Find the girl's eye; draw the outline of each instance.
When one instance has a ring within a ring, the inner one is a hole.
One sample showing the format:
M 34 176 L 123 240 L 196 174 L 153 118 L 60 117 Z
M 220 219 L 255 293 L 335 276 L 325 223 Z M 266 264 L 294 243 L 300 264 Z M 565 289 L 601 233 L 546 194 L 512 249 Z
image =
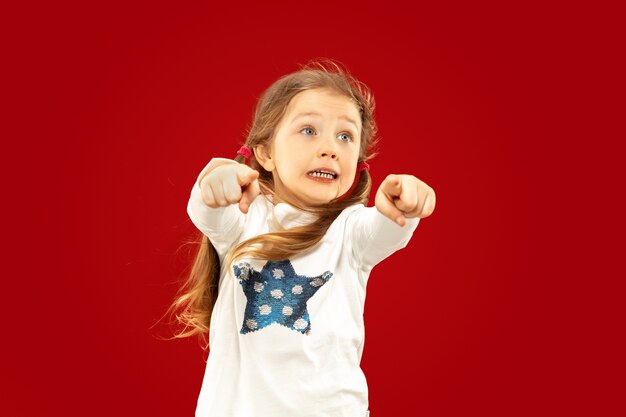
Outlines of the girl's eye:
M 300 132 L 302 132 L 306 135 L 312 135 L 314 134 L 314 130 L 313 129 L 309 127 L 302 128 Z M 311 133 L 306 133 L 309 132 Z
M 339 135 L 339 139 L 342 141 L 347 142 L 352 141 L 352 139 L 351 135 L 346 133 L 343 133 Z

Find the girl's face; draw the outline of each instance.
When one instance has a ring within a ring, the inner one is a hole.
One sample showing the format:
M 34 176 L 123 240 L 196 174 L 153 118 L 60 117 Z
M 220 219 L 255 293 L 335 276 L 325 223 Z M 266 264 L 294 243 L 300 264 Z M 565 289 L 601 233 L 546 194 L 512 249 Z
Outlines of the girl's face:
M 360 114 L 355 104 L 351 99 L 327 89 L 312 89 L 297 94 L 290 102 L 283 117 L 279 123 L 269 148 L 257 153 L 257 159 L 266 170 L 272 172 L 276 194 L 295 200 L 304 206 L 327 203 L 347 192 L 355 179 L 357 161 L 359 156 L 361 136 L 361 121 Z

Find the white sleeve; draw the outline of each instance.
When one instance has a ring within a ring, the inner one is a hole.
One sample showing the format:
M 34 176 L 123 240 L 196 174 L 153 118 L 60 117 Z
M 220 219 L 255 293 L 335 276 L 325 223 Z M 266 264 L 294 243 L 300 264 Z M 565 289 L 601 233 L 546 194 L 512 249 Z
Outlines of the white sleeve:
M 240 211 L 237 204 L 219 208 L 211 208 L 206 205 L 202 199 L 201 190 L 198 181 L 212 169 L 220 165 L 231 162 L 231 160 L 217 158 L 213 158 L 209 163 L 202 171 L 198 177 L 193 186 L 187 207 L 187 212 L 192 222 L 203 234 L 207 236 L 215 248 L 221 259 L 238 239 L 242 232 L 245 219 L 245 215 Z
M 406 247 L 419 223 L 420 218 L 407 218 L 405 226 L 400 226 L 382 214 L 374 207 L 364 207 L 354 211 L 347 226 L 352 245 L 352 251 L 360 268 L 366 270 L 370 270 L 377 264 L 398 250 Z

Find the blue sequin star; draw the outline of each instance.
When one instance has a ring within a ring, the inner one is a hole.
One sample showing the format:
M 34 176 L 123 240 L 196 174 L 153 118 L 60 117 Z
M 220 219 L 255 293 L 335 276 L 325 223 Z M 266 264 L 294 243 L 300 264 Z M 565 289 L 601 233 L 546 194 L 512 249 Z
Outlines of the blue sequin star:
M 302 334 L 307 334 L 312 330 L 306 302 L 334 275 L 329 271 L 325 272 L 320 276 L 312 277 L 297 275 L 289 260 L 281 261 L 268 261 L 259 273 L 246 262 L 242 262 L 233 267 L 236 276 L 239 280 L 247 299 L 244 319 L 240 333 L 244 334 L 262 329 L 273 323 L 277 323 Z

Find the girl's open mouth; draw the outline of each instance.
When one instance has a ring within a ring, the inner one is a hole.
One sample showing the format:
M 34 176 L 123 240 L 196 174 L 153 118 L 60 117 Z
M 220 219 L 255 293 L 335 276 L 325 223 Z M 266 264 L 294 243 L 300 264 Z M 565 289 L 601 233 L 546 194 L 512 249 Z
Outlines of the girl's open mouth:
M 315 170 L 307 173 L 310 176 L 317 179 L 333 180 L 337 178 L 338 174 L 335 173 L 331 171 L 321 170 Z

